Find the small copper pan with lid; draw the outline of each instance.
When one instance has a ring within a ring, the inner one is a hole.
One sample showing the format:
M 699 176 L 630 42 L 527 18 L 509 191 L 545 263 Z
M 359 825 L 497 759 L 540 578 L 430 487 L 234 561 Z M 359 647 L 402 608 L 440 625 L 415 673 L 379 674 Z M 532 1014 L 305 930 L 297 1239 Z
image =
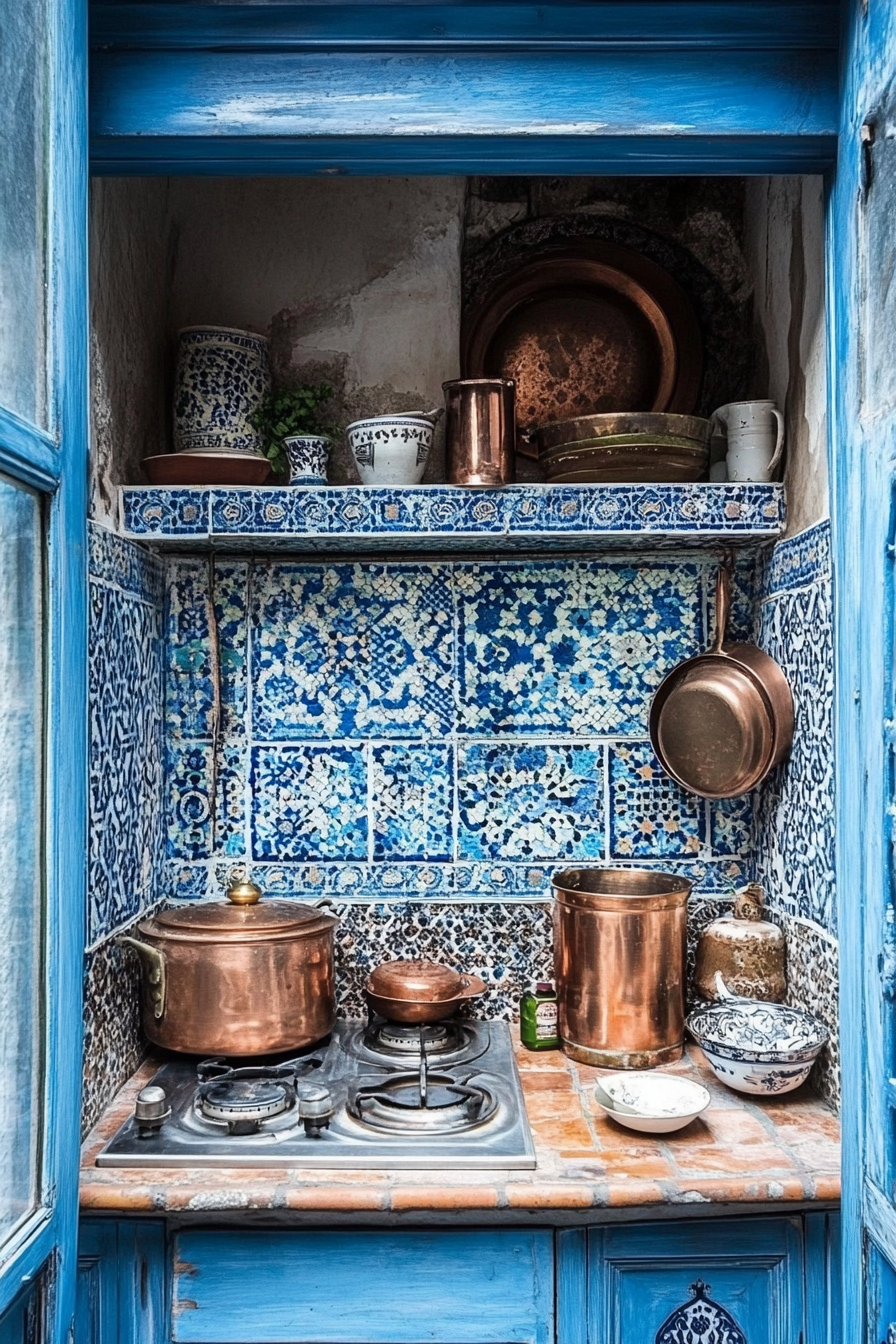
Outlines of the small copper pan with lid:
M 371 973 L 364 989 L 370 1009 L 389 1020 L 407 1024 L 421 1024 L 438 1021 L 451 1015 L 468 999 L 481 996 L 487 987 L 480 978 L 458 972 L 439 963 L 423 960 L 400 960 L 383 963 Z
M 753 644 L 724 642 L 730 604 L 730 575 L 726 565 L 719 570 L 716 605 L 716 634 L 712 648 L 678 666 L 663 680 L 652 702 L 649 725 L 650 740 L 663 769 L 691 793 L 710 799 L 736 797 L 751 791 L 790 751 L 793 735 L 793 703 L 791 690 L 777 662 Z

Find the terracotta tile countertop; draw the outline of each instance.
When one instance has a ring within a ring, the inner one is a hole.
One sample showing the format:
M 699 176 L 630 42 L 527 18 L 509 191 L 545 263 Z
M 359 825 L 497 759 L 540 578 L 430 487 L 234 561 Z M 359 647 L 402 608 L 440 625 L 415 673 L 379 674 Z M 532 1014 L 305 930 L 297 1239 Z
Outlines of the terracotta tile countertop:
M 475 1215 L 477 1221 L 538 1216 L 540 1221 L 594 1221 L 598 1209 L 630 1217 L 639 1209 L 653 1216 L 690 1211 L 706 1214 L 708 1205 L 779 1205 L 840 1199 L 839 1121 L 832 1110 L 805 1087 L 790 1095 L 760 1102 L 728 1090 L 716 1081 L 694 1045 L 682 1061 L 668 1070 L 703 1081 L 713 1096 L 705 1114 L 679 1133 L 657 1137 L 631 1132 L 608 1120 L 597 1108 L 590 1085 L 598 1070 L 575 1064 L 559 1052 L 531 1053 L 519 1047 L 517 1056 L 537 1155 L 536 1170 L 503 1172 L 262 1170 L 198 1168 L 145 1170 L 95 1167 L 95 1154 L 129 1114 L 137 1092 L 155 1068 L 148 1061 L 120 1093 L 84 1143 L 82 1159 L 80 1203 L 84 1213 L 207 1215 L 255 1211 L 283 1219 L 348 1215 L 391 1220 L 400 1215 L 433 1221 Z

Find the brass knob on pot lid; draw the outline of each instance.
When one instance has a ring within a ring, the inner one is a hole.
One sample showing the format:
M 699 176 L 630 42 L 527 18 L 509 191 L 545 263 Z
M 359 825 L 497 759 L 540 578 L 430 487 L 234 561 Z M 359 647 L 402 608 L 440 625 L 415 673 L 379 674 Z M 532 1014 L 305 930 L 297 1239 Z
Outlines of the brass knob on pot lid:
M 245 874 L 232 879 L 226 891 L 227 899 L 234 904 L 240 906 L 253 905 L 259 902 L 263 895 L 262 890 Z

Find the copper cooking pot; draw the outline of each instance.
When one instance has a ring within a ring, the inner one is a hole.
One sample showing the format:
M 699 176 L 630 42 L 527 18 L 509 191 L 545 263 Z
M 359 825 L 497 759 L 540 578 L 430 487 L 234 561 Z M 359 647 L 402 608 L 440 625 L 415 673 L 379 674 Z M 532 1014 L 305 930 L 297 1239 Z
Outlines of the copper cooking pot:
M 477 977 L 463 974 L 438 963 L 425 960 L 399 960 L 383 963 L 373 971 L 366 982 L 365 991 L 368 1002 L 373 1011 L 389 1020 L 409 1024 L 422 1024 L 440 1020 L 453 1014 L 462 1003 L 485 992 L 485 983 Z
M 136 926 L 139 937 L 121 936 L 117 941 L 136 950 L 143 970 L 141 993 L 142 1024 L 147 1037 L 162 1048 L 190 1054 L 237 1056 L 253 1056 L 298 1049 L 316 1042 L 331 1032 L 335 1021 L 333 930 L 340 920 L 314 906 L 283 900 L 262 901 L 260 888 L 247 880 L 230 886 L 226 900 L 161 911 Z
M 664 770 L 690 792 L 709 799 L 737 797 L 752 790 L 791 750 L 794 722 L 792 693 L 781 668 L 769 655 L 750 643 L 723 643 L 730 605 L 730 578 L 727 566 L 721 566 L 718 577 L 715 640 L 710 650 L 681 664 L 662 681 L 653 700 L 649 722 L 650 741 Z
M 558 1030 L 564 1052 L 574 1059 L 599 1067 L 645 1068 L 679 1059 L 683 1049 L 687 900 L 692 884 L 686 878 L 645 870 L 575 869 L 554 874 L 554 941 L 555 973 L 558 1003 Z

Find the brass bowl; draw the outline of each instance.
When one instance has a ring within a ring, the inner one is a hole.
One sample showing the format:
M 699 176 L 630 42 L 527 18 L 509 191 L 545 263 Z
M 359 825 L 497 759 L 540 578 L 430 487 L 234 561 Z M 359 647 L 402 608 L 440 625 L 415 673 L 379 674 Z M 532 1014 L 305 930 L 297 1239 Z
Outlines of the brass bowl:
M 711 433 L 711 421 L 700 417 L 656 412 L 623 412 L 598 414 L 542 424 L 531 432 L 531 437 L 538 449 L 539 460 L 555 450 L 574 447 L 597 447 L 622 436 L 627 440 L 647 444 L 667 441 L 670 436 L 674 440 L 684 440 L 708 446 Z

